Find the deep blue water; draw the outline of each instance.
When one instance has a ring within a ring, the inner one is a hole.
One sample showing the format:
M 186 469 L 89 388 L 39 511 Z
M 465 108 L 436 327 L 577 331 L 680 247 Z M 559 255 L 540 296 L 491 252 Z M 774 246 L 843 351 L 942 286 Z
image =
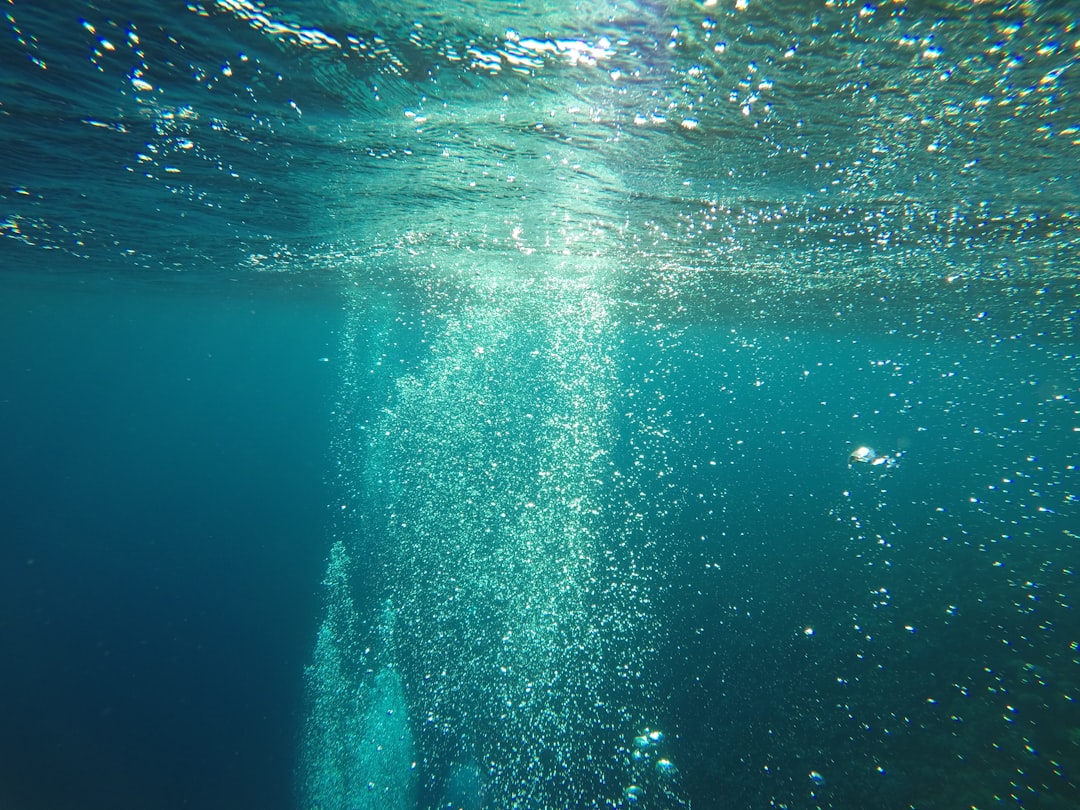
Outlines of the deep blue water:
M 338 318 L 327 298 L 219 291 L 214 296 L 104 286 L 74 289 L 23 279 L 4 282 L 2 306 L 4 396 L 2 621 L 3 625 L 3 804 L 12 807 L 290 807 L 303 669 L 316 623 L 317 587 L 325 554 L 327 411 L 332 378 L 320 358 Z
M 618 3 L 609 7 L 482 3 L 114 3 L 7 4 L 0 40 L 0 412 L 0 806 L 7 808 L 674 808 L 1075 808 L 1080 800 L 1080 620 L 1076 619 L 1080 435 L 1077 18 L 1071 3 Z

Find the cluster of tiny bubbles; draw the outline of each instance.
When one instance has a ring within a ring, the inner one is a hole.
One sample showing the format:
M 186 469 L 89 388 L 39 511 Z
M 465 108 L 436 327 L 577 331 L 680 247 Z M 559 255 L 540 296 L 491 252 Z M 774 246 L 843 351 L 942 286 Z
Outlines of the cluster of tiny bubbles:
M 646 727 L 634 738 L 629 749 L 630 769 L 633 779 L 623 791 L 626 806 L 647 802 L 649 806 L 676 807 L 686 807 L 690 804 L 678 794 L 676 782 L 679 771 L 666 752 L 665 734 L 658 729 Z
M 646 674 L 656 632 L 648 597 L 650 573 L 632 557 L 633 521 L 625 513 L 624 476 L 611 458 L 617 438 L 612 416 L 618 367 L 609 338 L 611 300 L 596 281 L 567 274 L 542 280 L 508 279 L 477 269 L 453 310 L 428 337 L 424 359 L 395 381 L 379 417 L 363 435 L 365 491 L 375 552 L 384 564 L 386 595 L 398 606 L 395 665 L 412 710 L 422 778 L 431 797 L 454 796 L 467 781 L 471 798 L 481 792 L 494 807 L 612 807 L 628 801 L 621 788 L 632 780 L 660 806 L 686 806 L 663 799 L 675 789 L 657 784 L 671 766 L 650 748 L 648 763 L 634 764 L 624 741 L 654 697 Z
M 414 746 L 403 683 L 392 662 L 394 609 L 388 602 L 383 609 L 378 651 L 363 647 L 361 623 L 350 590 L 350 558 L 344 543 L 338 540 L 332 548 L 326 576 L 325 616 L 318 633 L 312 663 L 305 669 L 305 683 L 309 713 L 305 723 L 301 767 L 301 789 L 305 806 L 322 810 L 359 810 L 385 807 L 404 808 L 414 805 L 416 789 Z
M 887 469 L 895 467 L 903 456 L 903 450 L 891 455 L 877 453 L 874 449 L 867 446 L 859 446 L 850 453 L 848 462 L 849 466 L 856 467 L 864 466 L 870 468 L 878 468 Z

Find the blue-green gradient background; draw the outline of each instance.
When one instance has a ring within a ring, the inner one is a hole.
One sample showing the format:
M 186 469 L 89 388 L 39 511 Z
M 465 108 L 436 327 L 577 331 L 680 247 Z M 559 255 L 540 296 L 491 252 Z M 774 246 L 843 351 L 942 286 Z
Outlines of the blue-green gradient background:
M 397 406 L 395 382 L 427 368 L 434 347 L 492 289 L 508 349 L 527 358 L 543 291 L 587 279 L 609 307 L 611 463 L 631 481 L 605 515 L 640 514 L 635 533 L 611 522 L 610 538 L 630 539 L 650 613 L 636 628 L 652 715 L 678 768 L 678 795 L 694 808 L 1068 809 L 1080 804 L 1080 621 L 1077 617 L 1080 433 L 1077 27 L 1073 3 L 625 3 L 608 6 L 480 3 L 117 3 L 7 3 L 0 45 L 0 808 L 19 810 L 298 808 L 306 674 L 323 611 L 325 561 L 362 484 L 341 477 L 369 465 L 361 437 Z M 353 592 L 365 630 L 374 636 L 394 536 L 376 507 L 351 538 Z M 435 807 L 454 762 L 420 734 L 418 806 Z M 543 389 L 526 364 L 491 385 L 515 407 Z M 549 763 L 561 740 L 522 740 L 522 762 Z M 605 733 L 564 718 L 588 750 L 607 750 Z M 866 444 L 896 464 L 849 464 L 849 453 Z M 593 48 L 594 62 L 569 57 L 566 42 Z M 418 729 L 428 706 L 408 707 Z M 501 628 L 469 626 L 479 639 Z

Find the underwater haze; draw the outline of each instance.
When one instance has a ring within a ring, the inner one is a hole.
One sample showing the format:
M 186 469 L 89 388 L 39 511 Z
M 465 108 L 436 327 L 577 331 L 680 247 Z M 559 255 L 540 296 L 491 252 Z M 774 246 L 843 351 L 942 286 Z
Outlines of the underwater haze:
M 1080 12 L 1072 0 L 647 0 L 596 2 L 357 0 L 47 3 L 7 0 L 0 32 L 0 799 L 4 810 L 686 808 L 1069 810 L 1080 805 L 1080 362 Z

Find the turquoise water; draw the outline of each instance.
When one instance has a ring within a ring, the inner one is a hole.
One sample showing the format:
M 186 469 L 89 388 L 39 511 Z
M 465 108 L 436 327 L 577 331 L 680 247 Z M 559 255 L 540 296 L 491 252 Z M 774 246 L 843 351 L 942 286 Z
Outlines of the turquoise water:
M 1076 336 L 1080 29 L 1072 3 L 780 3 L 442 4 L 216 2 L 7 5 L 0 60 L 0 387 L 2 515 L 0 804 L 16 808 L 630 808 L 1072 808 L 1080 799 L 1080 625 L 1075 614 L 1080 376 Z

